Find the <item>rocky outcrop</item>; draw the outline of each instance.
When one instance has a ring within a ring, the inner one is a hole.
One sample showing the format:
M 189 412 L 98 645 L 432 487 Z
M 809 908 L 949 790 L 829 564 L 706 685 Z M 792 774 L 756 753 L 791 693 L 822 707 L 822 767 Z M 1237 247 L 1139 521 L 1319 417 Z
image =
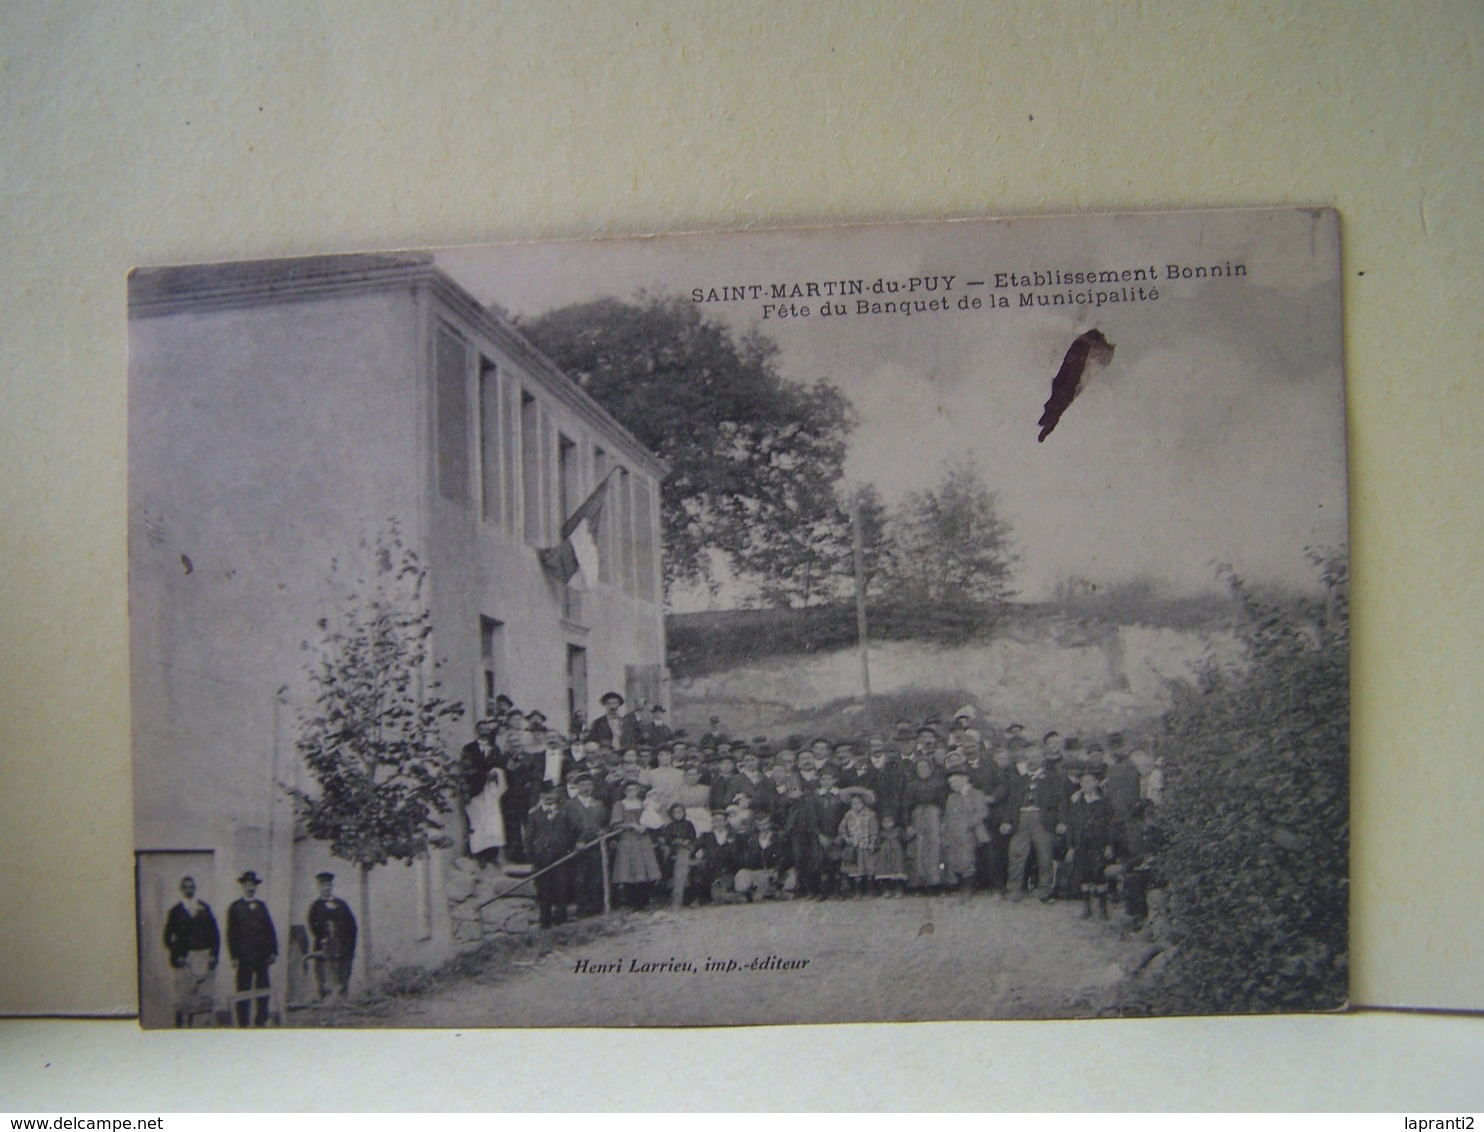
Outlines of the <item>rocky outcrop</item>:
M 1011 625 L 987 640 L 954 647 L 919 641 L 887 641 L 870 645 L 870 675 L 873 695 L 960 688 L 973 697 L 981 711 L 1002 722 L 1017 719 L 1033 731 L 1043 726 L 1070 731 L 1135 727 L 1162 714 L 1172 702 L 1172 683 L 1194 680 L 1203 664 L 1241 665 L 1242 649 L 1231 632 L 1111 624 L 1069 618 Z M 769 657 L 722 671 L 674 681 L 671 692 L 677 720 L 695 733 L 705 730 L 710 714 L 719 714 L 733 726 L 769 730 L 816 713 L 821 705 L 855 699 L 860 690 L 860 659 L 855 648 L 822 653 Z

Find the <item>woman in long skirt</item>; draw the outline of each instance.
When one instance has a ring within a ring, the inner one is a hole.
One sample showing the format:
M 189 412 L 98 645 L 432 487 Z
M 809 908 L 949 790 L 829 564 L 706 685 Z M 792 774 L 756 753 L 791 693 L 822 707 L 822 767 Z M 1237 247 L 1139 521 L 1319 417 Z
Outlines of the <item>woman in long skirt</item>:
M 987 797 L 971 784 L 968 770 L 962 766 L 949 771 L 947 776 L 950 791 L 945 802 L 943 820 L 944 880 L 947 885 L 958 885 L 962 899 L 966 901 L 971 897 L 977 847 L 980 842 L 988 840 L 988 833 L 984 823 L 988 813 Z
M 911 889 L 931 889 L 943 885 L 944 866 L 942 838 L 942 823 L 943 805 L 947 795 L 947 786 L 931 759 L 922 758 L 915 763 L 915 777 L 907 783 L 904 793 L 904 808 L 909 816 L 908 828 L 910 865 L 907 886 Z
M 633 778 L 623 782 L 623 796 L 611 807 L 610 828 L 623 830 L 618 836 L 612 881 L 619 887 L 629 905 L 637 909 L 647 908 L 651 886 L 662 877 L 653 844 L 643 823 L 642 784 Z

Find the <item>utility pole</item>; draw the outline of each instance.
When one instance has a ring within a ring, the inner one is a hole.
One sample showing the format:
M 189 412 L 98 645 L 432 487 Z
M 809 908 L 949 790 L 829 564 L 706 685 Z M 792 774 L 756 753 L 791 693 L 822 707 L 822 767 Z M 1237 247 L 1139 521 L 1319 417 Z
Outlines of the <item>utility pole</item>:
M 867 725 L 871 723 L 871 694 L 869 668 L 863 538 L 860 509 L 860 489 L 851 494 L 851 519 L 858 636 L 864 709 Z

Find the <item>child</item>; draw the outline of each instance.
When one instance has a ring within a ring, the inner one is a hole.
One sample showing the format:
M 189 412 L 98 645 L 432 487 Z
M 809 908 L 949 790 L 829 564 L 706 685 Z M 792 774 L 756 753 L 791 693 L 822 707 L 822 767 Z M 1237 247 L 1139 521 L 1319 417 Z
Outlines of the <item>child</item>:
M 1108 919 L 1106 868 L 1114 855 L 1113 821 L 1109 802 L 1100 792 L 1097 774 L 1089 771 L 1080 776 L 1080 790 L 1073 795 L 1068 809 L 1071 847 L 1070 851 L 1073 883 L 1080 887 L 1083 901 L 1082 919 L 1091 918 L 1091 900 L 1094 893 L 1098 896 L 1100 919 Z
M 687 819 L 685 807 L 678 801 L 669 807 L 669 821 L 658 831 L 658 842 L 663 878 L 671 884 L 671 908 L 677 910 L 690 904 L 690 887 L 691 863 L 697 837 L 693 824 Z
M 972 785 L 968 768 L 961 763 L 947 773 L 949 792 L 944 804 L 943 819 L 943 840 L 946 882 L 958 885 L 960 902 L 971 900 L 976 864 L 977 846 L 989 836 L 984 824 L 988 813 L 986 796 Z
M 637 910 L 647 908 L 651 886 L 661 875 L 651 840 L 642 822 L 644 808 L 641 796 L 644 786 L 633 778 L 623 781 L 623 797 L 614 803 L 610 816 L 610 828 L 623 830 L 616 838 L 618 842 L 614 865 L 613 881 L 625 894 L 630 905 Z
M 888 811 L 881 814 L 879 821 L 880 826 L 874 862 L 875 881 L 884 888 L 885 898 L 902 898 L 907 879 L 904 831 L 899 828 L 894 814 Z
M 867 805 L 876 799 L 868 788 L 852 786 L 841 790 L 840 794 L 847 798 L 850 808 L 840 821 L 838 834 L 843 844 L 842 869 L 854 895 L 858 897 L 868 894 L 874 872 L 873 865 L 879 830 L 877 816 Z
M 646 831 L 652 834 L 658 833 L 667 823 L 665 811 L 661 804 L 661 798 L 651 790 L 645 795 L 640 817 L 640 823 Z

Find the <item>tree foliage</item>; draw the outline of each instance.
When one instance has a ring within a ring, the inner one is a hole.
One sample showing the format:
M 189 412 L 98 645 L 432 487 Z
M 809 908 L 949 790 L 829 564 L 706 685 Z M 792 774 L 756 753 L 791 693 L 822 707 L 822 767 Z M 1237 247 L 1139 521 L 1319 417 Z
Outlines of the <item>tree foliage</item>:
M 776 344 L 756 332 L 737 337 L 683 298 L 641 294 L 634 302 L 612 298 L 561 308 L 520 324 L 524 334 L 671 469 L 661 494 L 666 589 L 678 582 L 713 582 L 708 550 L 720 551 L 739 575 L 754 580 L 769 599 L 808 604 L 818 595 L 820 580 L 836 572 L 842 551 L 849 558 L 849 532 L 835 489 L 842 472 L 852 418 L 848 402 L 836 387 L 822 380 L 808 386 L 787 380 L 778 372 Z
M 456 768 L 440 737 L 444 725 L 463 716 L 463 705 L 443 698 L 429 651 L 432 628 L 424 595 L 425 571 L 394 525 L 371 546 L 372 561 L 368 576 L 356 578 L 335 617 L 321 618 L 319 656 L 308 671 L 311 700 L 299 713 L 297 749 L 314 780 L 314 790 L 289 789 L 302 832 L 328 844 L 334 855 L 367 869 L 395 860 L 408 862 L 447 842 L 439 818 L 451 810 Z
M 1010 584 L 1015 555 L 1010 540 L 1010 525 L 997 514 L 996 499 L 971 461 L 950 462 L 937 488 L 908 495 L 892 524 L 890 562 L 884 581 L 896 601 L 925 607 L 994 606 L 1014 596 Z
M 1240 631 L 1252 663 L 1243 674 L 1209 667 L 1196 688 L 1187 688 L 1165 718 L 1162 748 L 1173 771 L 1163 812 L 1168 840 L 1154 862 L 1167 881 L 1172 925 L 1183 941 L 1167 982 L 1168 1008 L 1207 1012 L 1339 1008 L 1347 998 L 1348 833 L 1348 616 L 1344 593 L 1347 580 L 1344 552 L 1311 553 L 1330 594 L 1324 608 L 1296 609 L 1263 601 L 1229 570 L 1225 574 L 1240 608 Z

